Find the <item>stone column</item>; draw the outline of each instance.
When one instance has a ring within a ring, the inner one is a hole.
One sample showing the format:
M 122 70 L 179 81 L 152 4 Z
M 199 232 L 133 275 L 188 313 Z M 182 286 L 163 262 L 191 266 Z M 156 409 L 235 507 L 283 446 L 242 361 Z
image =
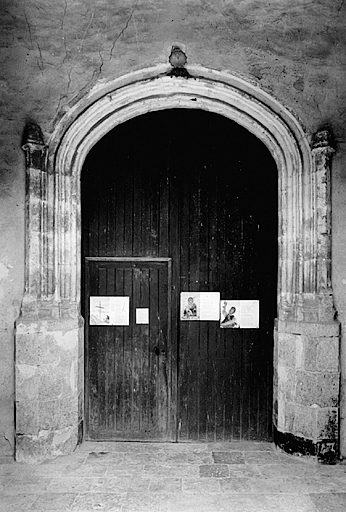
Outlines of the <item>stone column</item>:
M 81 319 L 76 313 L 76 297 L 73 293 L 71 309 L 68 305 L 71 293 L 70 289 L 65 289 L 64 307 L 61 307 L 61 298 L 58 272 L 64 273 L 64 269 L 60 271 L 63 241 L 55 236 L 57 219 L 55 207 L 60 202 L 56 194 L 56 179 L 61 179 L 47 168 L 46 149 L 40 128 L 35 123 L 29 123 L 25 129 L 23 149 L 26 156 L 26 253 L 25 286 L 21 315 L 16 324 L 16 359 L 15 363 L 16 379 L 15 389 L 16 395 L 16 461 L 35 462 L 72 451 L 80 439 L 83 419 L 83 325 Z
M 301 202 L 302 217 L 301 237 L 291 232 L 292 241 L 302 238 L 301 248 L 296 247 L 294 260 L 292 266 L 302 267 L 301 282 L 297 284 L 293 294 L 290 315 L 284 314 L 280 311 L 274 338 L 274 429 L 277 444 L 289 452 L 315 456 L 319 459 L 330 462 L 336 459 L 338 454 L 339 384 L 339 325 L 335 318 L 331 280 L 331 209 L 330 186 L 331 157 L 334 151 L 330 144 L 330 137 L 328 131 L 321 131 L 314 136 L 312 148 L 312 168 L 304 172 L 303 192 Z

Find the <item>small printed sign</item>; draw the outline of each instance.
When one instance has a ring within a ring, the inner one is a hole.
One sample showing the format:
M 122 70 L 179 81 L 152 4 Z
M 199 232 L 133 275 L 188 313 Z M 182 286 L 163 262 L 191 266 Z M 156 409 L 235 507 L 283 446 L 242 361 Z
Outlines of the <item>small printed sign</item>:
M 219 307 L 220 301 L 220 292 L 181 292 L 180 311 L 180 316 L 181 320 L 200 320 L 219 321 L 220 317 L 220 311 Z
M 120 325 L 129 326 L 129 296 L 119 297 L 112 297 L 94 296 L 90 298 L 90 325 L 115 325 L 122 326 Z
M 221 300 L 220 303 L 221 314 L 220 325 L 221 328 L 259 328 L 259 300 Z
M 136 308 L 136 324 L 149 324 L 149 308 Z

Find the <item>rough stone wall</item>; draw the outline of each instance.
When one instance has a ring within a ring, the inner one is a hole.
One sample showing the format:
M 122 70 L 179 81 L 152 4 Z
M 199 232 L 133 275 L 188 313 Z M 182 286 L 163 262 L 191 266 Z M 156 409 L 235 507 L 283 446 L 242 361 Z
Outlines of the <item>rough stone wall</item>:
M 296 115 L 307 133 L 311 134 L 324 127 L 330 128 L 334 135 L 337 149 L 332 168 L 333 244 L 333 283 L 336 307 L 343 332 L 346 326 L 346 231 L 344 222 L 346 210 L 346 148 L 345 144 L 346 96 L 345 78 L 346 48 L 344 29 L 346 18 L 346 3 L 342 0 L 174 0 L 2 0 L 0 18 L 1 63 L 0 72 L 1 101 L 0 154 L 0 226 L 1 234 L 0 257 L 0 453 L 7 455 L 13 452 L 13 326 L 20 310 L 24 284 L 24 251 L 25 175 L 24 154 L 20 148 L 23 129 L 27 120 L 32 119 L 40 125 L 47 140 L 59 120 L 79 98 L 95 85 L 129 72 L 167 62 L 172 43 L 185 44 L 188 62 L 240 76 L 271 94 Z M 343 333 L 341 363 L 345 380 L 346 370 L 346 338 Z M 346 457 L 346 417 L 341 422 L 342 435 L 341 444 L 342 452 Z M 342 410 L 346 413 L 346 396 Z

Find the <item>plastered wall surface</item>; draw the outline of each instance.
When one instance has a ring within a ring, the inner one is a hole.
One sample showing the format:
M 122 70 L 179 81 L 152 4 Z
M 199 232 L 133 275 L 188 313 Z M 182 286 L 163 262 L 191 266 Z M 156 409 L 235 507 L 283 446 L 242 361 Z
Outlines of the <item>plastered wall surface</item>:
M 24 287 L 25 179 L 24 155 L 20 147 L 24 124 L 30 119 L 41 125 L 47 143 L 60 118 L 93 87 L 130 72 L 159 64 L 167 63 L 172 44 L 183 44 L 189 63 L 227 72 L 245 79 L 272 95 L 295 115 L 308 135 L 326 127 L 334 133 L 336 149 L 332 169 L 333 245 L 333 283 L 335 303 L 342 329 L 341 360 L 344 382 L 346 373 L 346 257 L 346 155 L 345 134 L 346 112 L 346 41 L 344 28 L 346 20 L 346 3 L 342 0 L 275 0 L 271 1 L 241 0 L 186 1 L 150 0 L 2 0 L 0 8 L 0 85 L 1 95 L 0 114 L 2 122 L 0 128 L 0 227 L 1 233 L 0 258 L 0 454 L 13 454 L 13 432 L 14 428 L 13 393 L 14 323 L 19 314 Z M 346 420 L 341 417 L 341 450 L 346 457 Z M 344 384 L 342 416 L 346 414 L 346 389 Z

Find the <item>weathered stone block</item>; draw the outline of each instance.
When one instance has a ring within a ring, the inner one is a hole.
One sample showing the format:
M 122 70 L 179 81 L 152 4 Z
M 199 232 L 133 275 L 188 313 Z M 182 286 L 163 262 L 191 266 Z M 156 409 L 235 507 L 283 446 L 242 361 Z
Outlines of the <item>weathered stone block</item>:
M 23 435 L 24 434 L 32 434 L 37 435 L 39 430 L 39 412 L 40 408 L 39 405 L 38 400 L 25 400 L 16 402 L 16 428 L 17 434 Z
M 317 337 L 303 336 L 304 344 L 304 366 L 305 370 L 314 371 L 338 371 L 339 363 L 339 339 L 335 337 Z
M 278 323 L 278 327 L 279 337 L 281 333 L 288 333 L 306 335 L 315 336 L 338 337 L 340 330 L 340 326 L 338 322 L 326 322 L 322 323 L 308 322 L 298 322 L 279 320 Z
M 336 440 L 338 439 L 338 433 L 339 429 L 338 424 L 338 408 L 324 408 L 316 410 L 317 422 L 317 436 L 319 439 Z
M 278 340 L 278 360 L 280 365 L 288 367 L 295 368 L 296 366 L 296 341 L 297 335 L 289 333 L 280 333 Z
M 35 366 L 37 365 L 38 357 L 38 347 L 42 340 L 42 336 L 38 333 L 29 333 L 26 335 L 17 335 L 16 342 L 16 362 L 30 365 Z
M 296 385 L 295 398 L 297 403 L 308 406 L 316 405 L 320 407 L 336 407 L 339 403 L 339 374 L 334 372 L 332 373 L 316 373 L 301 371 L 297 371 L 296 376 Z
M 36 366 L 25 364 L 16 364 L 16 401 L 34 400 L 38 398 L 39 389 L 40 383 L 40 376 L 38 367 Z
M 296 378 L 295 380 L 296 373 L 294 369 L 289 368 L 280 365 L 278 368 L 278 398 L 285 401 L 294 401 L 295 393 L 295 386 Z
M 295 404 L 289 403 L 285 403 L 284 408 L 284 421 L 282 427 L 283 430 L 289 432 L 293 432 L 294 430 L 295 411 L 296 407 Z
M 78 410 L 79 404 L 79 399 L 78 395 L 74 396 L 63 398 L 59 400 L 59 418 L 61 427 L 67 427 L 79 424 Z
M 40 401 L 39 406 L 39 422 L 40 430 L 52 430 L 60 428 L 60 414 L 59 401 L 55 399 L 52 400 Z
M 40 366 L 40 376 L 38 392 L 38 397 L 41 402 L 45 402 L 53 400 L 61 396 L 63 386 L 62 382 L 63 378 L 61 374 L 58 369 L 53 365 Z
M 82 357 L 78 358 L 79 346 L 82 338 L 82 334 L 77 326 L 78 320 L 67 319 L 62 321 L 52 320 L 37 320 L 33 322 L 29 320 L 21 323 L 20 332 L 23 358 L 31 357 L 30 347 L 37 347 L 36 365 L 30 365 L 22 363 L 17 364 L 17 431 L 18 435 L 16 460 L 37 461 L 64 453 L 69 453 L 76 445 L 78 438 L 78 427 L 81 422 L 82 400 L 78 395 L 80 391 L 77 386 L 83 382 L 81 377 L 78 385 L 78 377 L 80 372 L 84 371 Z
M 294 405 L 294 417 L 293 428 L 290 432 L 297 436 L 306 438 L 311 439 L 316 439 L 317 434 L 316 408 Z
M 74 450 L 77 445 L 78 439 L 78 432 L 77 427 L 69 427 L 53 431 L 43 430 L 38 433 L 38 435 L 17 435 L 16 452 L 16 459 L 18 462 L 37 463 L 50 458 L 54 458 L 60 455 L 70 454 Z

